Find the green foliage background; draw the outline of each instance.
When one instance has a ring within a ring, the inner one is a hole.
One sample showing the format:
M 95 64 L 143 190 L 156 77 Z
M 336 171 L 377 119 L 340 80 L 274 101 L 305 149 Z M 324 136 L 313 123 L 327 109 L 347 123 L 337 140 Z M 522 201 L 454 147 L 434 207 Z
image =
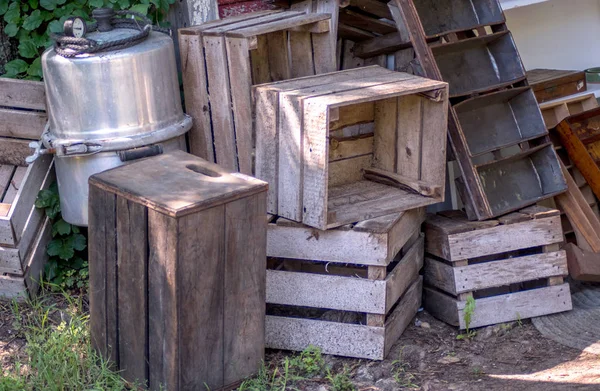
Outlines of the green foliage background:
M 2 33 L 18 41 L 18 50 L 19 58 L 12 60 L 4 65 L 5 70 L 4 77 L 38 80 L 42 79 L 41 55 L 46 48 L 52 45 L 49 33 L 61 33 L 64 21 L 71 16 L 79 16 L 89 21 L 92 9 L 102 7 L 108 7 L 118 10 L 131 10 L 139 12 L 151 17 L 155 24 L 164 24 L 169 8 L 176 0 L 0 0 L 0 17 L 6 22 Z

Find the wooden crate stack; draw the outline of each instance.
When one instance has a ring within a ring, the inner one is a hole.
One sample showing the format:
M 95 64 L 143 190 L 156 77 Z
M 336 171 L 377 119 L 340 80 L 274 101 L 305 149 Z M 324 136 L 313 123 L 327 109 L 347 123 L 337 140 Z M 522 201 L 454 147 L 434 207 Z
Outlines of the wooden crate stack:
M 253 174 L 254 135 L 252 130 L 253 116 L 251 91 L 252 85 L 336 71 L 334 39 L 331 35 L 331 18 L 329 14 L 307 14 L 296 11 L 262 11 L 207 23 L 179 30 L 180 49 L 186 108 L 187 113 L 194 117 L 194 124 L 189 133 L 189 140 L 191 153 L 229 169 L 248 174 Z
M 46 123 L 44 84 L 39 82 L 7 79 L 0 79 L 0 248 L 0 297 L 23 299 L 37 291 L 44 264 L 47 259 L 46 246 L 51 238 L 51 226 L 43 211 L 33 206 L 39 191 L 48 188 L 55 179 L 54 174 L 52 157 L 47 155 L 40 158 L 30 165 L 26 165 L 25 158 L 32 153 L 28 145 L 31 140 L 38 140 Z
M 536 206 L 532 206 L 494 220 L 475 222 L 469 221 L 464 213 L 453 211 L 429 216 L 425 224 L 426 251 L 424 281 L 424 306 L 427 311 L 446 322 L 462 329 L 479 327 L 566 311 L 572 308 L 569 285 L 562 280 L 568 274 L 565 250 L 559 250 L 559 244 L 562 240 L 560 214 L 557 210 Z M 474 299 L 474 306 L 469 306 L 470 298 Z
M 311 344 L 321 347 L 325 353 L 382 360 L 414 316 L 420 304 L 423 243 L 420 227 L 425 215 L 424 206 L 439 202 L 444 198 L 447 97 L 447 84 L 373 66 L 256 86 L 254 92 L 256 103 L 256 176 L 269 182 L 268 210 L 273 216 L 268 229 L 267 317 L 266 346 L 272 348 L 302 350 Z

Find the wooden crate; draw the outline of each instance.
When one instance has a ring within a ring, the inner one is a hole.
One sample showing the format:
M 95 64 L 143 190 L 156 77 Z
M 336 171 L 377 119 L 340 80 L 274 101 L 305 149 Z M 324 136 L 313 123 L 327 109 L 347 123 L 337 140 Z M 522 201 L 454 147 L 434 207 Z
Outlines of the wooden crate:
M 419 229 L 425 216 L 424 208 L 382 217 L 327 231 L 321 231 L 281 218 L 269 223 L 267 252 L 269 256 L 267 275 L 267 294 L 266 347 L 301 351 L 310 345 L 319 346 L 324 353 L 353 357 L 383 360 L 414 317 L 420 305 L 422 283 L 419 274 L 423 261 L 423 237 Z
M 571 95 L 580 93 L 587 90 L 587 84 L 585 76 L 585 72 L 581 71 L 555 70 L 549 69 L 535 69 L 527 72 L 528 80 L 534 91 L 538 102 L 541 103 L 561 98 L 565 98 Z
M 251 90 L 252 85 L 329 72 L 336 70 L 335 57 L 335 39 L 331 36 L 330 14 L 307 14 L 295 11 L 263 11 L 208 23 L 179 30 L 180 48 L 186 106 L 186 110 L 194 119 L 194 124 L 189 133 L 190 149 L 193 154 L 217 163 L 228 169 L 252 175 L 253 138 L 252 125 L 253 118 Z
M 547 129 L 551 130 L 557 126 L 561 121 L 570 116 L 579 114 L 585 111 L 591 110 L 598 107 L 598 103 L 597 99 L 593 93 L 589 93 L 576 97 L 567 97 L 553 101 L 539 104 Z
M 255 87 L 256 113 L 270 113 L 256 118 L 257 145 L 256 176 L 270 182 L 268 212 L 321 229 L 327 229 L 383 215 L 428 205 L 442 201 L 444 197 L 447 98 L 447 84 L 376 67 L 338 72 L 330 75 L 270 84 Z
M 96 350 L 115 364 L 124 378 L 148 383 L 150 390 L 234 389 L 243 379 L 259 371 L 264 355 L 266 232 L 266 183 L 241 174 L 232 175 L 219 166 L 179 151 L 135 162 L 90 177 L 90 207 L 89 234 L 91 338 Z
M 503 215 L 564 192 L 568 186 L 560 173 L 559 163 L 547 133 L 543 131 L 543 120 L 537 107 L 532 103 L 524 68 L 510 33 L 505 25 L 499 2 L 495 0 L 480 0 L 452 2 L 447 1 L 435 2 L 420 0 L 396 0 L 388 4 L 400 33 L 408 36 L 414 50 L 414 56 L 408 51 L 402 61 L 419 75 L 449 82 L 451 99 L 448 126 L 448 134 L 452 147 L 452 158 L 456 159 L 460 172 L 457 187 L 470 219 L 484 220 Z M 458 113 L 461 109 L 477 107 L 480 116 Z M 513 120 L 507 115 L 509 107 L 517 107 L 522 111 Z M 523 102 L 512 105 L 510 97 L 513 91 L 522 91 L 516 98 Z M 463 9 L 465 4 L 473 6 L 469 16 L 456 11 Z M 529 130 L 523 134 L 516 128 L 526 125 Z M 501 124 L 502 132 L 497 132 Z
M 472 296 L 475 300 L 475 308 L 468 327 L 473 328 L 566 311 L 572 308 L 569 286 L 562 278 L 567 275 L 567 263 L 565 251 L 559 251 L 558 243 L 562 242 L 562 231 L 559 211 L 541 207 L 533 206 L 494 220 L 482 222 L 470 222 L 462 212 L 451 211 L 429 216 L 425 224 L 425 233 L 424 306 L 431 314 L 448 323 L 463 329 L 467 327 L 464 317 L 467 300 Z

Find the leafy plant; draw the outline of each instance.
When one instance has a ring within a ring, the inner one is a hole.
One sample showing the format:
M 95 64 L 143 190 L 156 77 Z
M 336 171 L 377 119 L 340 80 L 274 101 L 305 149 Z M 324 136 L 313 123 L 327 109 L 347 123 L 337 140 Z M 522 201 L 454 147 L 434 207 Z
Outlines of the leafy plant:
M 264 363 L 259 370 L 258 374 L 253 378 L 243 381 L 237 391 L 285 391 L 288 383 L 289 370 L 290 362 L 286 359 L 281 370 L 276 367 L 272 370 L 266 367 Z
M 156 24 L 165 21 L 170 6 L 176 0 L 0 0 L 0 15 L 5 23 L 3 34 L 18 41 L 18 50 L 19 58 L 12 60 L 4 65 L 5 72 L 3 77 L 37 80 L 42 79 L 41 55 L 45 49 L 53 44 L 49 34 L 62 32 L 64 22 L 68 17 L 75 16 L 81 17 L 89 21 L 93 8 L 107 7 L 119 10 L 129 9 L 151 17 Z
M 295 357 L 290 360 L 290 366 L 293 370 L 294 375 L 312 377 L 321 374 L 325 368 L 325 363 L 321 353 L 321 349 L 311 345 Z
M 327 369 L 327 375 L 326 379 L 330 382 L 331 388 L 332 391 L 352 391 L 357 390 L 355 386 L 352 382 L 349 377 L 349 372 L 348 368 L 344 366 L 342 372 L 333 375 L 330 369 Z
M 476 304 L 473 296 L 468 296 L 465 307 L 463 311 L 463 318 L 465 325 L 465 334 L 459 334 L 456 339 L 469 339 L 473 337 L 477 334 L 476 331 L 470 330 L 470 326 L 475 309 Z
M 76 289 L 83 290 L 87 289 L 89 272 L 86 252 L 87 240 L 84 231 L 80 228 L 64 221 L 61 216 L 60 202 L 57 184 L 53 183 L 47 190 L 40 191 L 35 203 L 36 208 L 44 209 L 46 216 L 52 221 L 52 239 L 47 246 L 47 253 L 50 257 L 45 267 L 44 274 L 44 279 L 54 287 L 69 290 Z
M 416 389 L 420 388 L 415 382 L 417 377 L 409 371 L 410 365 L 406 362 L 405 362 L 403 357 L 404 351 L 404 346 L 401 351 L 398 359 L 392 362 L 393 372 L 393 376 L 396 383 L 403 388 Z

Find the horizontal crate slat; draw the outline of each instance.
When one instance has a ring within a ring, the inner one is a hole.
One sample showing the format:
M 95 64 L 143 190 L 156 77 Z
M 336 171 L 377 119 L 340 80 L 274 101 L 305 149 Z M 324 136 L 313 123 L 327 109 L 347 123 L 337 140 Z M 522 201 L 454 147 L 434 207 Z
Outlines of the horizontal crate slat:
M 424 258 L 424 240 L 422 235 L 409 249 L 398 264 L 386 278 L 386 304 L 385 313 L 387 314 L 393 307 L 401 296 L 407 292 L 411 284 L 418 275 L 423 266 Z
M 310 345 L 319 346 L 323 353 L 350 357 L 383 360 L 400 335 L 412 320 L 421 303 L 422 278 L 418 278 L 410 287 L 392 314 L 388 318 L 384 327 L 380 327 L 324 321 L 320 320 L 284 317 L 267 315 L 266 320 L 266 344 L 267 348 L 302 351 Z
M 5 78 L 0 79 L 0 106 L 21 108 L 46 111 L 45 88 L 43 82 L 13 79 Z
M 495 261 L 459 267 L 453 267 L 431 258 L 426 258 L 425 262 L 426 266 L 424 276 L 426 284 L 433 286 L 455 295 L 462 293 L 496 287 L 504 286 L 525 281 L 531 281 L 551 277 L 568 276 L 566 255 L 565 251 L 557 251 Z
M 5 109 L 0 108 L 0 136 L 7 137 L 30 139 L 36 140 L 40 138 L 47 120 L 47 113 Z

